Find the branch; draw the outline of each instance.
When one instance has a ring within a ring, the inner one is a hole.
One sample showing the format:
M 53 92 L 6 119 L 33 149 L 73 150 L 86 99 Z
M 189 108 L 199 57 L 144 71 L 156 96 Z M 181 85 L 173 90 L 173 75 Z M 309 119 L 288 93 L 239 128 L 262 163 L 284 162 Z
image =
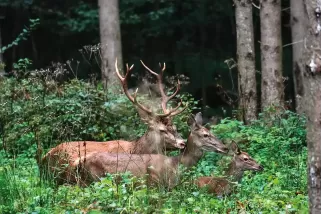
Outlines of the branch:
M 291 45 L 303 42 L 305 40 L 302 40 L 298 41 L 281 46 L 283 47 L 283 48 Z
M 252 5 L 256 8 L 260 10 L 260 6 L 257 6 L 253 1 Z

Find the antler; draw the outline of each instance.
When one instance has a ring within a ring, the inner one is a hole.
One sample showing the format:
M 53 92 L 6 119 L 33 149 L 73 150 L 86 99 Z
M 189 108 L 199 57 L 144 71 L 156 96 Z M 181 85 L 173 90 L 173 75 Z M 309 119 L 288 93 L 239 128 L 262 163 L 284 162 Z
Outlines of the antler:
M 130 94 L 128 90 L 127 79 L 129 75 L 131 70 L 132 70 L 134 66 L 133 64 L 130 68 L 127 63 L 126 66 L 126 73 L 124 77 L 121 75 L 118 69 L 117 64 L 117 58 L 115 64 L 116 73 L 122 84 L 123 90 L 125 94 L 131 102 L 142 110 L 150 114 L 152 114 L 152 111 L 145 107 L 137 101 L 137 93 L 138 89 L 136 89 L 133 98 Z
M 161 73 L 159 74 L 158 74 L 145 65 L 142 60 L 140 60 L 143 66 L 152 74 L 157 77 L 158 82 L 158 86 L 161 94 L 161 101 L 162 99 L 161 105 L 162 109 L 165 114 L 165 116 L 170 116 L 168 115 L 174 116 L 181 113 L 182 112 L 187 108 L 187 105 L 185 106 L 180 110 L 178 110 L 179 108 L 182 104 L 182 100 L 181 98 L 180 102 L 176 108 L 172 109 L 171 110 L 167 109 L 167 104 L 172 98 L 176 96 L 180 89 L 180 82 L 178 79 L 178 84 L 177 84 L 175 92 L 172 95 L 168 96 L 165 94 L 163 85 L 162 83 L 163 73 L 166 68 L 166 64 L 164 62 L 162 68 L 160 63 L 159 65 L 161 69 Z

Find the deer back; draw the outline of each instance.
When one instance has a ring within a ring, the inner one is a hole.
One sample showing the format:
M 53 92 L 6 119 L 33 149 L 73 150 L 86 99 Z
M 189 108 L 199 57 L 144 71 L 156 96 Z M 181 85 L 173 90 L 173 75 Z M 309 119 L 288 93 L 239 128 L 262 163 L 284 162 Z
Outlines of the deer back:
M 171 158 L 163 155 L 157 154 L 114 154 L 103 152 L 93 152 L 83 157 L 79 158 L 73 163 L 74 169 L 74 174 L 68 174 L 71 176 L 70 181 L 77 181 L 76 177 L 78 176 L 78 183 L 87 185 L 94 181 L 98 181 L 102 177 L 104 177 L 106 173 L 112 174 L 116 174 L 128 172 L 131 172 L 132 175 L 140 177 L 148 176 L 149 183 L 160 183 L 162 174 L 172 174 L 173 168 L 172 162 Z M 80 170 L 76 171 L 79 167 Z
M 199 188 L 206 187 L 209 194 L 210 193 L 217 195 L 217 196 L 226 195 L 230 194 L 230 189 L 229 182 L 226 178 L 212 177 L 208 176 L 210 177 L 200 177 L 194 182 Z
M 146 154 L 161 153 L 167 148 L 175 148 L 174 146 L 170 146 L 166 147 L 168 141 L 176 141 L 179 147 L 183 148 L 185 144 L 184 140 L 176 137 L 173 133 L 170 133 L 165 131 L 160 133 L 159 137 L 153 132 L 149 131 L 136 143 L 122 140 L 102 142 L 87 141 L 71 142 L 63 143 L 52 149 L 42 158 L 42 166 L 47 167 L 47 171 L 53 174 L 59 184 L 64 183 L 64 181 L 73 178 L 68 174 L 72 173 L 73 165 L 78 158 L 84 157 L 94 152 L 116 153 L 137 154 L 148 153 Z

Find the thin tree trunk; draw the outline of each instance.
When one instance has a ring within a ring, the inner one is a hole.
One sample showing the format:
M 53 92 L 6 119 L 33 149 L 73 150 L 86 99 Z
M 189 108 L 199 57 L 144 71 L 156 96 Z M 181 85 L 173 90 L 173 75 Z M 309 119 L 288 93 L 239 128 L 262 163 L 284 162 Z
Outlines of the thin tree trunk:
M 12 40 L 16 39 L 17 35 L 18 37 L 20 27 L 21 25 L 21 20 L 18 14 L 21 12 L 20 8 L 13 9 L 14 16 L 13 14 L 14 20 L 14 24 L 12 34 Z M 17 52 L 18 46 L 12 46 L 11 58 L 12 62 L 10 66 L 13 68 L 12 64 L 17 62 Z
M 31 36 L 30 34 L 32 47 L 33 59 L 33 63 L 36 68 L 38 68 L 39 65 L 38 54 L 36 43 L 36 41 L 34 37 L 35 37 L 33 32 L 31 32 Z
M 99 12 L 100 29 L 101 51 L 101 59 L 102 79 L 105 89 L 111 89 L 119 84 L 115 71 L 115 61 L 117 58 L 119 67 L 122 71 L 122 56 L 121 35 L 120 30 L 119 11 L 119 7 L 118 0 L 98 0 Z
M 2 33 L 1 24 L 2 20 L 0 17 L 0 80 L 4 77 L 5 73 L 4 68 L 5 67 L 4 64 L 3 54 L 1 50 L 3 46 L 2 43 Z M 1 126 L 0 124 L 0 128 L 1 130 Z M 1 131 L 0 133 L 2 133 Z
M 262 78 L 261 93 L 262 91 L 261 99 L 262 109 L 273 105 L 280 108 L 283 104 L 284 98 L 284 89 L 282 77 L 282 53 L 281 30 L 281 0 L 267 0 L 265 1 L 261 1 L 260 8 L 261 37 L 261 58 Z
M 290 21 L 291 25 L 292 39 L 293 44 L 292 49 L 293 66 L 292 71 L 294 85 L 295 99 L 295 106 L 297 109 L 298 105 L 298 98 L 299 96 L 303 96 L 303 76 L 301 72 L 300 71 L 300 61 L 301 55 L 303 51 L 304 46 L 303 44 L 308 22 L 307 17 L 305 13 L 304 3 L 303 0 L 291 0 L 290 2 L 291 12 L 291 16 Z
M 253 28 L 252 5 L 252 0 L 234 0 L 235 6 L 236 25 L 237 39 L 237 50 L 238 72 L 238 79 L 239 101 L 239 109 L 241 110 L 242 118 L 245 123 L 249 123 L 251 121 L 256 119 L 257 113 L 257 99 L 256 80 L 255 59 L 254 36 Z
M 0 25 L 0 51 L 2 48 L 2 30 Z M 4 53 L 0 52 L 0 63 L 3 63 L 3 54 Z M 2 66 L 0 66 L 0 72 L 2 72 L 3 68 L 2 70 Z M 3 19 L 0 19 L 0 23 L 2 20 Z
M 32 31 L 30 33 L 31 44 L 32 48 L 33 64 L 34 67 L 37 68 L 39 67 L 39 60 L 37 46 L 36 42 L 37 40 L 35 38 L 35 33 L 36 32 Z M 28 10 L 26 12 L 26 19 L 28 19 L 28 21 L 31 17 L 30 12 L 30 8 L 28 8 Z
M 303 77 L 302 81 L 303 89 L 303 96 L 298 97 L 298 105 L 297 112 L 306 114 L 307 120 L 307 133 L 308 155 L 308 181 L 309 203 L 310 213 L 316 214 L 321 212 L 321 54 L 320 56 L 321 48 L 321 39 L 320 0 L 304 0 L 304 14 L 301 18 L 308 21 L 308 26 L 304 29 L 305 33 L 304 42 L 298 63 L 301 74 Z
M 206 33 L 205 30 L 205 10 L 206 4 L 205 0 L 201 0 L 200 5 L 200 21 L 199 25 L 200 41 L 200 56 L 199 54 L 200 60 L 200 65 L 199 70 L 201 73 L 202 95 L 202 108 L 204 111 L 207 104 L 207 99 L 206 82 L 205 77 L 206 79 L 205 62 L 204 58 L 205 52 Z

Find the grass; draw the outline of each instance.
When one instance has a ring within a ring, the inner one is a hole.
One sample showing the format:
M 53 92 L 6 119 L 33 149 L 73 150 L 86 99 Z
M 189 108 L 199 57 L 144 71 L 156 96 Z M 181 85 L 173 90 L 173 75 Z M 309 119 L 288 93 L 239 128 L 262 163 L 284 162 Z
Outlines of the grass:
M 170 191 L 160 188 L 148 189 L 143 181 L 138 185 L 139 178 L 133 177 L 128 174 L 123 175 L 123 181 L 118 185 L 113 182 L 113 175 L 108 175 L 99 182 L 94 183 L 86 188 L 66 185 L 58 186 L 40 180 L 37 165 L 34 159 L 21 155 L 15 158 L 7 157 L 2 151 L 1 155 L 0 190 L 1 213 L 136 213 L 239 213 L 243 211 L 247 213 L 308 213 L 308 202 L 306 182 L 306 165 L 307 151 L 302 141 L 298 146 L 294 145 L 281 129 L 289 128 L 289 122 L 296 116 L 288 112 L 288 123 L 284 125 L 274 125 L 270 127 L 256 125 L 246 126 L 235 120 L 225 120 L 212 130 L 228 142 L 230 137 L 238 134 L 242 135 L 249 140 L 248 144 L 240 146 L 264 166 L 265 170 L 261 173 L 247 172 L 243 179 L 242 183 L 238 185 L 236 194 L 219 198 L 210 195 L 191 184 L 193 179 L 201 175 L 220 175 L 228 162 L 229 157 L 223 157 L 215 153 L 208 153 L 191 172 L 184 174 L 184 183 Z M 294 126 L 293 137 L 299 139 L 303 137 L 301 127 Z M 279 142 L 271 140 L 277 138 Z M 275 148 L 270 148 L 272 143 Z M 228 128 L 233 131 L 227 132 Z M 284 133 L 284 137 L 280 134 Z

